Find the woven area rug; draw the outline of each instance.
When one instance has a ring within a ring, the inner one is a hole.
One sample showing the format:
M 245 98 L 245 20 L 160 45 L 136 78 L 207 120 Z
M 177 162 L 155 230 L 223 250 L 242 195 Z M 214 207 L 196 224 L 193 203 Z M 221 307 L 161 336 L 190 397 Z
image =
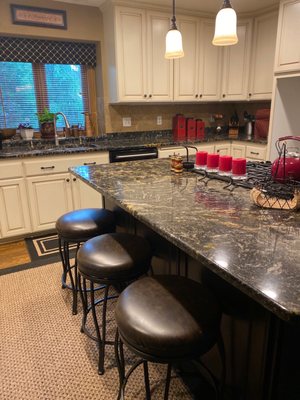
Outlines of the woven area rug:
M 116 400 L 118 388 L 118 375 L 114 357 L 113 347 L 109 346 L 106 356 L 106 371 L 104 376 L 99 376 L 97 372 L 97 350 L 96 343 L 80 332 L 81 311 L 74 317 L 71 312 L 71 291 L 61 289 L 61 263 L 55 263 L 49 265 L 0 276 L 0 373 L 1 381 L 0 400 L 7 400 L 76 400 Z M 166 369 L 165 365 L 158 365 L 150 364 L 151 387 L 153 392 L 152 399 L 163 399 L 164 380 Z M 214 397 L 192 395 L 189 388 L 183 383 L 182 379 L 173 373 L 169 399 L 203 399 L 207 400 Z M 131 376 L 126 393 L 126 400 L 145 399 L 142 370 L 138 370 Z M 113 305 L 111 302 L 108 320 L 108 335 L 113 338 L 115 330 L 113 315 Z M 126 352 L 125 356 L 128 366 L 134 361 L 134 356 Z

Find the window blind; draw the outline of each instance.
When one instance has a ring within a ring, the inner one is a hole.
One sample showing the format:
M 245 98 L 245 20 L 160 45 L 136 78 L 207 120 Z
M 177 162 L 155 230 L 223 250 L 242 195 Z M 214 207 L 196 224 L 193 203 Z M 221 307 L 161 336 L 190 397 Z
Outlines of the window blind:
M 45 107 L 51 112 L 56 112 L 61 111 L 66 115 L 70 123 L 84 125 L 84 117 L 82 113 L 89 110 L 88 98 L 87 75 L 87 67 L 81 65 L 69 64 L 37 64 L 18 62 L 0 62 L 0 85 L 1 95 L 0 99 L 1 103 L 0 112 L 0 127 L 8 127 L 15 128 L 21 123 L 28 123 L 36 129 L 40 128 L 36 113 L 43 111 Z M 57 124 L 58 128 L 64 126 L 63 120 L 59 117 Z

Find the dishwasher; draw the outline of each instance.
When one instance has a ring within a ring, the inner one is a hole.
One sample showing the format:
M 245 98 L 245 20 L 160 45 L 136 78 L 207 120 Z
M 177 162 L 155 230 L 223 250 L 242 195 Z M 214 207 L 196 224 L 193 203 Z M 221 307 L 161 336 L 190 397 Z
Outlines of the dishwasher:
M 110 163 L 130 161 L 142 160 L 158 158 L 158 152 L 157 147 L 152 146 L 146 147 L 148 146 L 141 146 L 137 147 L 130 147 L 111 150 L 109 152 L 109 161 Z

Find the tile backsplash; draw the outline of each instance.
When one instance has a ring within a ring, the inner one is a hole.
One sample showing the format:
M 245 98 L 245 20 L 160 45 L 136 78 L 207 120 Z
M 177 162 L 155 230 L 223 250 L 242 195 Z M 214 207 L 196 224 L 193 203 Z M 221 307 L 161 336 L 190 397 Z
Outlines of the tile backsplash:
M 215 114 L 222 114 L 224 118 L 217 122 L 222 125 L 227 125 L 230 118 L 236 109 L 240 119 L 240 126 L 244 126 L 244 120 L 243 115 L 245 110 L 250 114 L 255 114 L 256 109 L 265 108 L 270 108 L 270 102 L 234 102 L 236 103 L 214 102 L 216 103 L 186 104 L 179 104 L 175 103 L 171 104 L 119 105 L 106 104 L 105 108 L 105 133 L 120 132 L 126 132 L 159 130 L 172 129 L 172 118 L 175 114 L 179 113 L 183 114 L 187 117 L 197 118 L 205 121 L 206 126 L 214 128 L 217 123 L 210 117 Z M 122 120 L 125 117 L 131 117 L 131 127 L 123 127 Z M 157 117 L 162 116 L 162 124 L 157 126 Z

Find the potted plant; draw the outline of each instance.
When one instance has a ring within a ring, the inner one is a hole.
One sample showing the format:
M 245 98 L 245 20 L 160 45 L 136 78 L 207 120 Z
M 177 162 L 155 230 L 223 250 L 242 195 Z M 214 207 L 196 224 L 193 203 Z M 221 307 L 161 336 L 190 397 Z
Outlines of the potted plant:
M 55 136 L 54 127 L 54 123 L 55 113 L 50 112 L 47 108 L 44 108 L 43 112 L 42 113 L 38 113 L 36 114 L 38 118 L 39 121 L 41 134 L 43 138 L 52 138 Z
M 31 139 L 33 138 L 34 130 L 30 124 L 29 123 L 25 123 L 23 124 L 19 124 L 18 128 L 17 128 L 20 132 L 22 138 L 25 139 Z

